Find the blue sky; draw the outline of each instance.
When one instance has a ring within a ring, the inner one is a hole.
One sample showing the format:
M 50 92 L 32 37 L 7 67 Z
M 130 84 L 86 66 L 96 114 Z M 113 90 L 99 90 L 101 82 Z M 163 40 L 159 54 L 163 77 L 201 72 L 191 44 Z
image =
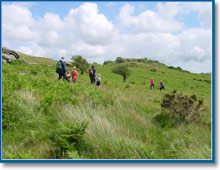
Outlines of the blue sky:
M 30 10 L 31 10 L 34 17 L 42 17 L 48 12 L 57 13 L 62 18 L 64 18 L 67 14 L 71 8 L 77 8 L 85 2 L 80 1 L 72 2 L 63 2 L 55 1 L 53 2 L 34 2 L 34 4 L 30 6 Z M 96 2 L 99 8 L 99 12 L 105 15 L 108 19 L 114 23 L 118 22 L 117 21 L 117 15 L 120 11 L 120 9 L 123 5 L 127 4 L 128 2 L 118 2 L 112 1 L 114 2 Z M 198 12 L 196 11 L 192 11 L 188 14 L 180 14 L 175 18 L 178 20 L 184 22 L 186 27 L 190 28 L 192 27 L 196 27 L 200 26 L 199 20 L 198 17 Z M 140 1 L 142 2 L 129 2 L 129 5 L 130 4 L 135 6 L 136 7 L 134 12 L 133 15 L 137 15 L 141 12 L 148 10 L 156 11 L 157 9 L 157 2 L 146 2 Z
M 211 72 L 211 57 L 212 53 L 211 38 L 212 30 L 211 17 L 212 11 L 210 2 L 141 2 L 132 1 L 122 2 L 111 1 L 109 2 L 72 2 L 39 2 L 36 1 L 32 2 L 3 2 L 2 5 L 2 45 L 30 55 L 48 57 L 58 59 L 63 55 L 68 61 L 72 55 L 80 54 L 90 62 L 95 62 L 102 63 L 106 60 L 113 60 L 119 56 L 131 58 L 144 57 L 159 61 L 168 65 L 179 66 L 187 70 L 194 72 Z

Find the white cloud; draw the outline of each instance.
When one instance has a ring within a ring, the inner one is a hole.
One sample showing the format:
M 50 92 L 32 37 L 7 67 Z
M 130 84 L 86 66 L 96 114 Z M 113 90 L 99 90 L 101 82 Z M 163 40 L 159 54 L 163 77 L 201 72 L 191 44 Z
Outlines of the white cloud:
M 161 14 L 150 10 L 147 10 L 143 12 L 136 16 L 132 16 L 132 14 L 134 11 L 134 6 L 132 6 L 128 4 L 126 4 L 126 5 L 122 7 L 118 18 L 119 20 L 119 26 L 122 27 L 126 27 L 133 26 L 136 33 L 151 32 L 162 32 L 171 33 L 179 31 L 183 26 L 183 23 L 178 22 L 173 20 L 167 20 L 160 16 L 159 14 Z
M 39 29 L 45 30 L 49 30 L 60 31 L 64 30 L 65 25 L 64 24 L 62 20 L 60 19 L 59 15 L 52 13 L 46 13 L 42 19 L 41 17 L 37 23 L 37 27 L 39 27 Z
M 211 30 L 203 29 L 199 28 L 201 29 L 191 29 L 184 31 L 177 36 L 181 43 L 182 55 L 184 57 L 185 61 L 188 60 L 192 60 L 203 61 L 208 59 L 211 60 L 212 50 L 212 37 Z
M 80 6 L 81 7 L 75 9 L 71 9 L 69 13 L 65 18 L 65 23 L 76 32 L 80 34 L 80 38 L 84 40 L 86 43 L 93 44 L 106 44 L 112 41 L 115 37 L 117 33 L 117 31 L 112 22 L 108 21 L 106 17 L 102 14 L 98 14 L 98 6 L 94 3 L 84 3 L 84 4 Z
M 158 3 L 158 15 L 159 15 L 164 18 L 169 20 L 173 20 L 174 17 L 179 13 L 180 13 L 181 9 L 181 3 L 179 2 L 168 2 L 164 4 L 162 3 Z
M 171 2 L 167 3 L 159 3 L 156 10 L 146 10 L 134 16 L 136 7 L 128 4 L 122 6 L 118 15 L 118 23 L 114 24 L 103 14 L 99 13 L 98 7 L 96 3 L 83 3 L 80 7 L 71 9 L 63 19 L 56 13 L 47 13 L 41 18 L 34 19 L 28 5 L 10 4 L 3 4 L 2 9 L 2 24 L 3 46 L 9 47 L 21 52 L 35 56 L 50 57 L 58 60 L 62 55 L 68 60 L 74 55 L 79 54 L 86 58 L 90 62 L 97 62 L 102 63 L 106 60 L 113 60 L 119 56 L 123 57 L 140 58 L 146 57 L 155 60 L 157 60 L 168 65 L 181 66 L 183 69 L 187 69 L 196 72 L 207 72 L 211 71 L 212 40 L 210 16 L 211 14 L 211 6 L 207 3 L 203 6 L 203 2 L 199 3 L 177 2 Z M 193 10 L 198 12 L 198 16 L 202 27 L 186 29 L 182 23 L 174 19 L 179 14 L 186 14 Z M 207 9 L 204 7 L 207 5 Z
M 9 5 L 3 5 L 2 8 L 2 23 L 9 26 L 15 26 L 19 25 L 32 26 L 34 23 L 34 21 L 32 17 L 32 14 L 29 9 L 23 6 L 15 5 L 16 4 L 13 4 Z
M 32 41 L 38 38 L 38 33 L 33 31 L 32 27 L 34 26 L 34 20 L 32 16 L 32 13 L 25 7 L 12 4 L 10 5 L 3 5 L 2 10 L 2 35 L 4 40 L 13 40 L 17 42 L 23 43 L 27 41 Z
M 208 29 L 212 27 L 212 3 L 210 2 L 205 2 L 201 3 L 197 2 L 191 2 L 187 3 L 184 3 L 186 9 L 187 8 L 191 10 L 198 11 L 199 15 L 200 22 L 201 24 L 204 28 L 208 28 Z

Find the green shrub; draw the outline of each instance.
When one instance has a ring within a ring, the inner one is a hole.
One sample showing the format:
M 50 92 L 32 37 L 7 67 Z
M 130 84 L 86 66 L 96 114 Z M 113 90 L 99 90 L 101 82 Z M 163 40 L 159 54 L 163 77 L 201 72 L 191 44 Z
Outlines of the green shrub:
M 113 73 L 118 74 L 122 76 L 125 83 L 126 79 L 130 76 L 130 71 L 126 66 L 122 65 L 117 65 L 119 66 L 114 67 L 112 70 Z
M 52 137 L 51 136 L 52 140 L 57 148 L 56 153 L 56 158 L 60 158 L 71 157 L 73 156 L 73 153 L 76 157 L 76 153 L 75 153 L 80 147 L 82 140 L 83 136 L 88 125 L 88 122 L 84 122 L 86 121 L 79 123 L 80 122 L 74 123 L 72 123 L 60 124 L 58 129 L 55 130 Z
M 175 127 L 177 122 L 176 123 L 175 117 L 171 116 L 173 115 L 167 114 L 161 113 L 163 114 L 159 114 L 154 117 L 153 120 L 154 123 L 157 124 L 163 128 L 170 128 Z
M 26 118 L 25 113 L 26 115 L 26 110 L 23 108 L 19 106 L 18 101 L 20 100 L 14 96 L 12 100 L 12 96 L 10 97 L 4 97 L 2 101 L 2 128 L 5 129 L 15 129 L 20 126 L 23 122 L 23 120 Z
M 157 72 L 157 69 L 155 68 L 150 69 L 151 72 Z
M 37 75 L 38 72 L 36 68 L 32 68 L 31 70 L 31 74 L 36 75 Z
M 82 75 L 89 67 L 89 65 L 86 59 L 79 55 L 74 55 L 76 56 L 72 56 L 71 61 L 72 59 L 73 64 L 78 68 L 80 69 Z
M 116 63 L 120 63 L 124 62 L 123 58 L 121 57 L 117 57 L 116 59 Z
M 200 111 L 204 109 L 202 109 L 203 101 L 201 100 L 197 100 L 196 96 L 194 95 L 190 96 L 190 97 L 185 95 L 184 97 L 182 94 L 180 94 L 176 93 L 175 89 L 171 94 L 166 94 L 161 105 L 161 107 L 164 113 L 166 112 L 167 113 L 173 116 L 178 117 L 180 121 L 189 123 L 193 121 L 196 121 L 201 119 L 201 116 Z

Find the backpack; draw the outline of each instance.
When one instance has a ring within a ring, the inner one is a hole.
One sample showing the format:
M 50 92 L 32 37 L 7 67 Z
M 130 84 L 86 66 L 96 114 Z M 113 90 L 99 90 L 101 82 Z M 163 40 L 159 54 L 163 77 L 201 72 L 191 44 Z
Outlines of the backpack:
M 60 61 L 58 61 L 56 65 L 56 68 L 61 70 L 62 68 L 62 62 Z
M 91 68 L 89 71 L 89 75 L 93 75 L 93 70 Z

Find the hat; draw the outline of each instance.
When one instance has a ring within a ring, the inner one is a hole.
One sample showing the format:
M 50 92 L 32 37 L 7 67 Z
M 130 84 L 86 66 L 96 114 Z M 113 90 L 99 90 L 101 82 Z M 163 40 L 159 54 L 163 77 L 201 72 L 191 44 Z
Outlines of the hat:
M 62 57 L 60 58 L 64 60 L 64 57 Z
M 74 69 L 76 69 L 75 65 L 73 68 Z
M 98 76 L 101 76 L 101 74 L 98 74 Z

